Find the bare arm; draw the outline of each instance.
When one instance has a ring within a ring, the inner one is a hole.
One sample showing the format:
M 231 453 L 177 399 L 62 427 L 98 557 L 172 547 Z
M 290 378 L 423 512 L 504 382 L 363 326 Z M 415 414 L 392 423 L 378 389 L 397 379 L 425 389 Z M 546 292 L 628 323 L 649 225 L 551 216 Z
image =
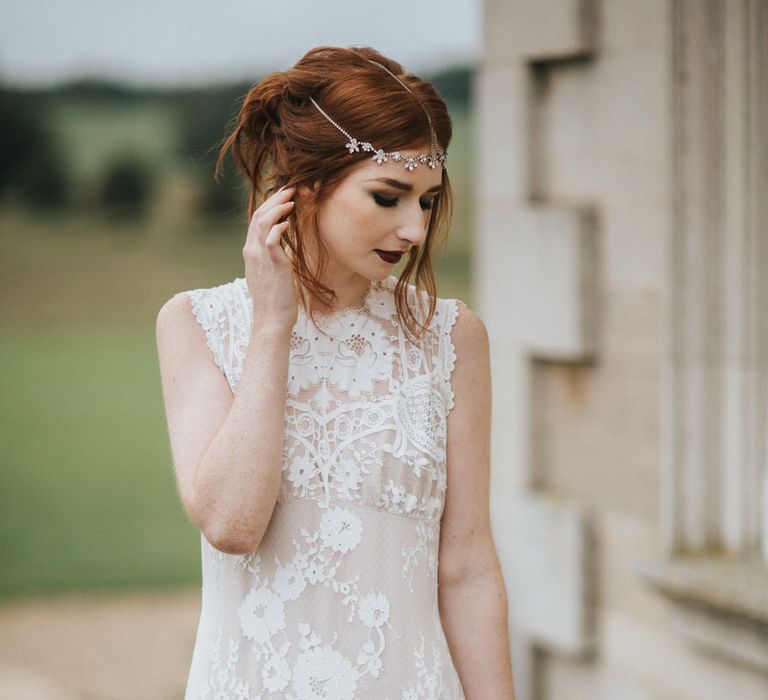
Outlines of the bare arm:
M 454 392 L 454 406 L 448 418 L 446 502 L 442 518 L 438 570 L 438 593 L 441 621 L 467 700 L 486 699 L 515 700 L 508 632 L 508 611 L 503 579 L 492 537 L 489 510 L 491 390 L 490 363 L 487 331 L 482 321 L 469 308 L 461 307 L 460 312 L 452 333 L 457 358 L 451 381 Z
M 213 361 L 202 330 L 192 315 L 190 299 L 185 295 L 177 295 L 163 306 L 157 318 L 157 340 L 164 400 L 179 493 L 187 513 L 214 547 L 229 553 L 244 553 L 256 549 L 271 516 L 279 489 L 282 455 L 282 437 L 289 354 L 290 330 L 252 331 L 237 391 L 234 397 L 225 378 Z
M 289 343 L 297 310 L 291 266 L 278 244 L 288 222 L 277 223 L 292 210 L 291 189 L 273 195 L 253 215 L 244 251 L 246 276 L 254 303 L 250 337 L 236 394 L 232 394 L 225 377 L 213 361 L 203 330 L 195 320 L 188 295 L 176 294 L 158 313 L 156 332 L 163 392 L 177 483 L 181 500 L 191 519 L 215 548 L 228 553 L 241 554 L 256 550 L 269 523 L 276 502 L 281 478 L 283 428 L 289 360 Z

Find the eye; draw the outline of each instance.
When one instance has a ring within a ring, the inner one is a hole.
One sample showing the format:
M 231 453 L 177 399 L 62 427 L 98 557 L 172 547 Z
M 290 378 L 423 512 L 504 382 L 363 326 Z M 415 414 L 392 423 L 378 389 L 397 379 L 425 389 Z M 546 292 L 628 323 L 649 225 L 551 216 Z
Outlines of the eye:
M 379 194 L 374 193 L 373 197 L 375 201 L 379 206 L 388 207 L 393 207 L 398 203 L 396 198 L 393 199 L 387 198 Z
M 433 199 L 428 199 L 430 200 L 420 200 L 420 205 L 423 210 L 431 210 L 433 206 Z

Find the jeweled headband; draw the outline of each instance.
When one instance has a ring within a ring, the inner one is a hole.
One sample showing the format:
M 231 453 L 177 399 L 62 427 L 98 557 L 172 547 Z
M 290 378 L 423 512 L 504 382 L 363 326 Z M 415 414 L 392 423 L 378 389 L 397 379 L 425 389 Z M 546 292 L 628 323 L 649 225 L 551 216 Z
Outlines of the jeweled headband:
M 399 151 L 387 152 L 374 146 L 368 141 L 360 141 L 353 137 L 326 113 L 312 97 L 308 98 L 319 112 L 339 131 L 349 140 L 345 145 L 351 155 L 361 151 L 373 153 L 372 159 L 381 165 L 390 158 L 395 162 L 404 161 L 404 168 L 411 172 L 421 163 L 426 164 L 429 168 L 434 169 L 438 163 L 444 163 L 447 158 L 446 154 L 438 150 L 436 134 L 433 127 L 431 117 L 421 101 L 416 98 L 424 111 L 429 124 L 430 134 L 430 149 L 428 153 L 420 153 L 413 156 L 407 156 Z M 384 66 L 378 62 L 368 59 L 373 64 L 384 70 L 402 85 L 405 89 L 414 94 L 408 86 Z

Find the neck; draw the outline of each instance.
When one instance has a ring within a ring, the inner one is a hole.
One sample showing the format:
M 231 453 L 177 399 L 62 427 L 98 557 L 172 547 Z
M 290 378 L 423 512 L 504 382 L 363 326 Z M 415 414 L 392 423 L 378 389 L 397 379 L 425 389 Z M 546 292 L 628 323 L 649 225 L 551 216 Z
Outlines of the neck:
M 362 307 L 367 297 L 371 287 L 375 282 L 356 275 L 340 280 L 339 276 L 331 274 L 326 273 L 321 277 L 317 277 L 319 281 L 334 292 L 335 296 L 329 304 L 325 304 L 311 297 L 309 293 L 303 289 L 299 290 L 297 284 L 297 298 L 303 300 L 302 305 L 307 312 L 312 311 L 322 314 L 331 314 L 345 309 Z
M 323 274 L 319 276 L 317 261 L 310 248 L 306 248 L 305 254 L 308 267 L 317 280 L 336 294 L 329 304 L 324 304 L 314 299 L 301 286 L 295 279 L 297 299 L 306 311 L 315 311 L 322 314 L 329 314 L 348 308 L 356 308 L 362 306 L 373 282 L 347 270 L 343 271 L 336 269 L 333 261 L 328 260 Z

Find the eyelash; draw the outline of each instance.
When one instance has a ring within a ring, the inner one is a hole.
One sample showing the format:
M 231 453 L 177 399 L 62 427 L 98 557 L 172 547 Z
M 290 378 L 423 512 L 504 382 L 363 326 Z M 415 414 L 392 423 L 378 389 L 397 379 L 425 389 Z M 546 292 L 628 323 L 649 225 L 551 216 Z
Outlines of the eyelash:
M 392 207 L 396 206 L 397 202 L 397 198 L 391 199 L 382 196 L 374 193 L 373 197 L 375 201 L 379 206 L 386 207 Z M 428 201 L 430 202 L 420 201 L 421 208 L 426 211 L 432 209 L 433 200 Z

